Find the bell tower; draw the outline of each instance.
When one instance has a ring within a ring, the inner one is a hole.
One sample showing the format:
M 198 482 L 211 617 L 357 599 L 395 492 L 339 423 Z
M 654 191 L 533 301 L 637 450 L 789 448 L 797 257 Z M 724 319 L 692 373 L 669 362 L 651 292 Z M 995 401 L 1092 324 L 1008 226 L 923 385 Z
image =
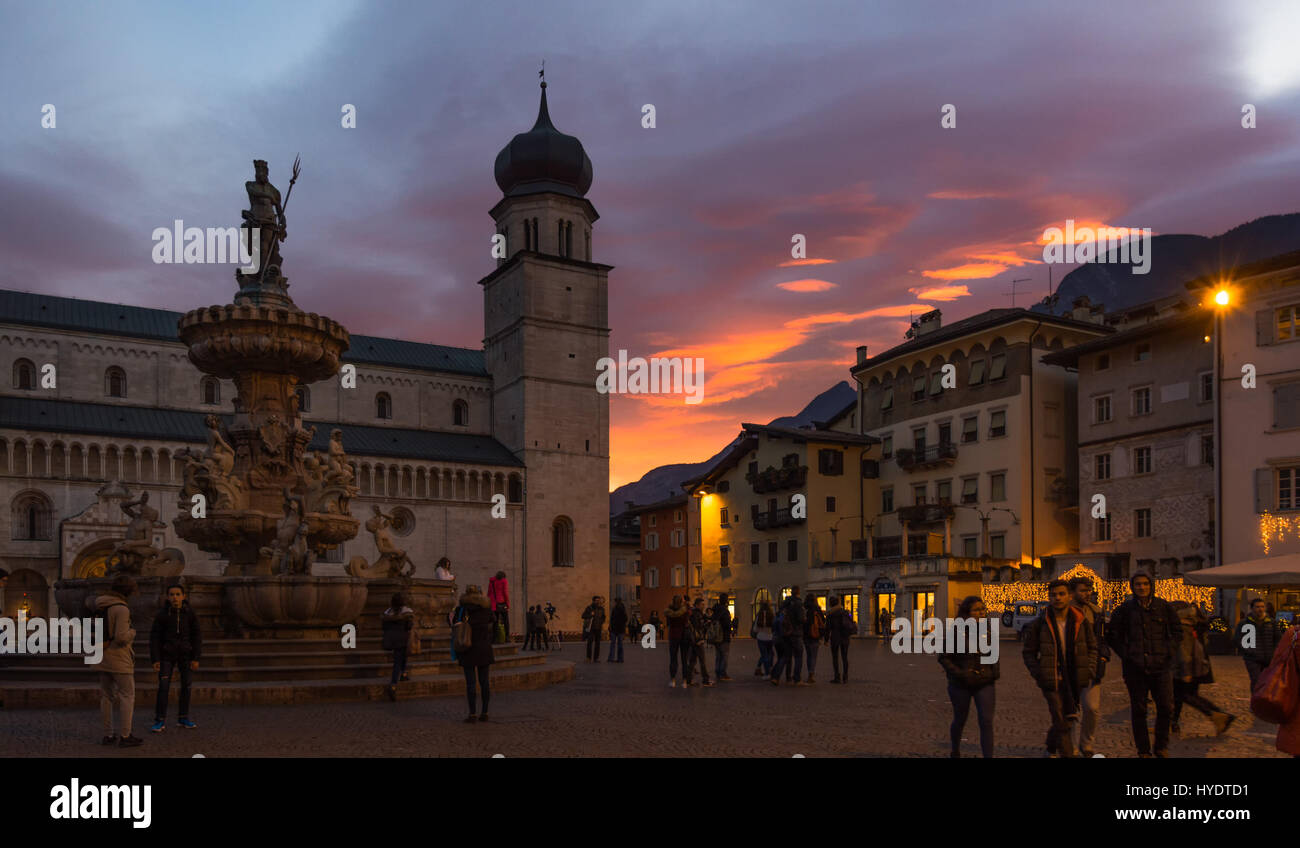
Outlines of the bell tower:
M 507 247 L 494 272 L 483 278 L 486 367 L 493 377 L 493 432 L 525 465 L 524 584 L 515 603 L 522 610 L 533 604 L 555 603 L 563 629 L 578 629 L 580 613 L 594 595 L 608 595 L 609 396 L 596 391 L 596 362 L 608 354 L 607 266 L 592 262 L 592 227 L 599 215 L 585 195 L 592 182 L 592 165 L 579 140 L 557 130 L 550 119 L 544 79 L 538 115 L 532 130 L 516 135 L 495 159 L 495 178 L 504 196 L 490 212 Z

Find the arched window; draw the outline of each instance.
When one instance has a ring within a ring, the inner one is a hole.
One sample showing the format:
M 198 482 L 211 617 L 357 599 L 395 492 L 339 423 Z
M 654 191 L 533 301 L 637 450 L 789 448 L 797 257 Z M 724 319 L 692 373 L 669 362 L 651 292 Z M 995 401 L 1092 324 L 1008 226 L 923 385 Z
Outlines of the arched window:
M 51 536 L 52 503 L 43 493 L 35 491 L 27 491 L 16 496 L 12 504 L 11 537 L 15 540 L 49 540 Z
M 13 367 L 13 385 L 15 389 L 28 391 L 35 390 L 36 386 L 35 377 L 35 365 L 28 359 L 17 359 Z
M 392 419 L 392 402 L 390 397 L 386 392 L 381 392 L 376 395 L 376 417 L 382 419 Z
M 572 521 L 565 516 L 559 516 L 554 521 L 552 527 L 552 543 L 553 567 L 574 567 L 574 533 Z
M 217 378 L 210 376 L 206 376 L 201 381 L 201 391 L 203 404 L 208 405 L 220 405 L 220 383 Z
M 298 398 L 299 406 L 299 413 L 311 412 L 311 393 L 309 387 L 299 385 L 296 390 L 296 394 Z
M 105 393 L 107 397 L 122 398 L 127 397 L 127 390 L 126 373 L 120 368 L 115 366 L 109 368 L 105 373 Z
M 457 399 L 453 405 L 453 418 L 455 426 L 468 426 L 468 405 L 463 399 Z

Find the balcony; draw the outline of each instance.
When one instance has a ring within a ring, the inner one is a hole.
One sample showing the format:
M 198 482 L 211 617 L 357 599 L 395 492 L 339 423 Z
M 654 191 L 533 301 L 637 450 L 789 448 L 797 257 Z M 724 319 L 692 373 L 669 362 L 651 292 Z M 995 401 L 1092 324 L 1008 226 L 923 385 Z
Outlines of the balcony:
M 750 473 L 746 475 L 746 479 L 751 485 L 756 494 L 768 493 L 793 488 L 800 488 L 805 485 L 807 478 L 808 466 L 785 466 L 780 469 L 770 466 L 766 470 L 756 473 Z
M 773 511 L 761 512 L 753 518 L 753 525 L 755 529 L 761 531 L 805 523 L 806 517 L 792 517 L 789 507 Z
M 900 468 L 906 471 L 921 470 L 953 465 L 957 456 L 957 446 L 950 442 L 917 450 L 904 448 L 895 451 L 895 459 Z
M 939 522 L 954 517 L 954 506 L 948 501 L 931 502 L 922 503 L 911 506 L 898 507 L 896 511 L 899 520 L 907 522 L 912 525 Z

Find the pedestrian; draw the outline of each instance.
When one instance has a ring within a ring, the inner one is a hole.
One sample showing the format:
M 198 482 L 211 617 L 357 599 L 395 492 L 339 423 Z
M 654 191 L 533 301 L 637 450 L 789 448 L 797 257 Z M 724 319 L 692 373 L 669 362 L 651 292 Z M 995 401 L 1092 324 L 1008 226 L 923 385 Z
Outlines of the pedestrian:
M 132 726 L 135 695 L 134 672 L 135 668 L 134 641 L 137 632 L 132 628 L 130 611 L 126 599 L 136 592 L 136 581 L 128 575 L 119 575 L 112 580 L 109 590 L 95 599 L 94 608 L 104 619 L 104 647 L 99 669 L 101 715 L 104 734 L 100 744 L 124 747 L 138 747 L 144 741 L 132 735 Z M 120 733 L 114 732 L 114 711 Z
M 759 658 L 754 672 L 755 676 L 766 676 L 770 677 L 774 663 L 773 652 L 773 631 L 775 619 L 769 601 L 763 600 L 760 604 L 751 629 L 751 637 L 756 639 L 759 652 Z
M 448 557 L 443 556 L 437 563 L 435 569 L 435 579 L 455 582 L 455 577 L 451 569 L 451 562 Z
M 158 686 L 155 708 L 155 722 L 151 729 L 156 733 L 164 731 L 171 678 L 174 670 L 179 672 L 178 726 L 193 730 L 198 726 L 189 716 L 191 694 L 192 672 L 198 669 L 202 646 L 201 632 L 197 616 L 189 605 L 184 587 L 179 583 L 171 583 L 167 589 L 167 603 L 155 618 L 151 629 L 150 646 L 150 657 L 153 668 L 158 674 Z
M 1181 636 L 1177 649 L 1173 683 L 1174 697 L 1171 730 L 1174 734 L 1181 734 L 1180 718 L 1183 705 L 1187 704 L 1210 718 L 1218 735 L 1223 735 L 1237 718 L 1226 712 L 1198 693 L 1201 684 L 1212 684 L 1214 680 L 1207 647 L 1209 627 L 1208 619 L 1199 608 L 1185 601 L 1175 601 L 1170 604 L 1181 621 Z
M 777 609 L 774 618 L 772 647 L 773 651 L 773 672 L 782 665 L 782 661 L 789 649 L 789 640 L 785 633 L 785 610 L 784 602 Z M 786 683 L 792 683 L 792 663 L 785 663 L 784 668 Z
M 628 615 L 622 599 L 616 598 L 609 619 L 609 628 L 610 648 L 608 662 L 624 663 L 624 649 L 623 645 L 628 626 Z M 617 659 L 614 658 L 617 652 Z
M 984 758 L 992 758 L 994 749 L 995 683 L 1000 675 L 1000 663 L 996 660 L 990 663 L 983 662 L 984 657 L 977 651 L 968 651 L 944 653 L 939 656 L 939 662 L 946 673 L 948 694 L 953 708 L 953 720 L 950 726 L 951 758 L 959 758 L 962 733 L 969 714 L 971 703 L 975 704 L 980 734 L 981 751 Z M 958 607 L 957 619 L 973 618 L 978 621 L 987 615 L 986 607 L 979 596 L 972 595 L 965 598 Z
M 1178 618 L 1167 602 L 1155 596 L 1152 579 L 1144 572 L 1135 572 L 1130 579 L 1131 596 L 1112 615 L 1107 631 L 1109 644 L 1121 662 L 1122 675 L 1129 694 L 1132 730 L 1139 758 L 1167 757 L 1173 705 L 1173 668 L 1182 628 Z M 1153 755 L 1147 720 L 1148 693 L 1156 704 L 1155 747 Z
M 711 621 L 706 609 L 703 597 L 696 597 L 687 622 L 687 632 L 690 645 L 689 659 L 686 670 L 686 686 L 692 686 L 693 673 L 697 660 L 704 686 L 710 688 L 714 685 L 707 672 L 706 644 Z
M 892 617 L 891 612 L 888 608 L 882 605 L 879 611 L 877 625 L 878 623 L 878 634 L 887 638 L 891 633 L 890 621 Z
M 1289 678 L 1292 686 L 1300 679 L 1300 626 L 1294 625 L 1279 636 L 1279 642 L 1269 664 L 1277 663 L 1279 667 L 1274 672 L 1282 675 L 1283 680 Z M 1294 709 L 1286 721 L 1278 726 L 1275 746 L 1278 750 L 1300 758 L 1300 709 Z M 1280 666 L 1284 663 L 1291 663 L 1291 669 L 1284 671 Z
M 1078 751 L 1080 756 L 1090 758 L 1095 755 L 1095 739 L 1101 711 L 1101 684 L 1112 651 L 1106 640 L 1106 622 L 1104 613 L 1093 601 L 1093 583 L 1086 577 L 1078 576 L 1071 579 L 1069 584 L 1072 596 L 1072 603 L 1084 614 L 1087 625 L 1093 629 L 1098 648 L 1097 670 L 1092 680 L 1080 693 L 1082 716 L 1080 727 Z
M 469 712 L 466 723 L 487 721 L 490 695 L 489 682 L 490 665 L 494 662 L 492 641 L 496 618 L 489 601 L 477 585 L 470 585 L 460 598 L 455 621 L 467 621 L 470 632 L 470 645 L 458 651 L 458 659 L 464 671 Z M 482 693 L 482 711 L 476 716 L 476 677 L 478 686 Z
M 584 623 L 583 628 L 584 639 L 587 643 L 587 662 L 600 663 L 600 650 L 601 632 L 605 622 L 606 614 L 603 605 L 603 599 L 599 596 L 593 596 L 591 604 L 583 611 L 582 618 Z
M 778 686 L 781 672 L 788 669 L 793 660 L 793 682 L 796 687 L 809 685 L 801 680 L 804 650 L 803 637 L 806 616 L 799 586 L 791 586 L 791 593 L 782 604 L 782 617 L 780 629 L 784 644 L 782 654 L 772 673 L 771 683 Z
M 1270 662 L 1283 633 L 1276 620 L 1267 614 L 1266 602 L 1261 598 L 1255 597 L 1250 604 L 1250 614 L 1238 624 L 1235 636 L 1236 646 L 1240 648 L 1249 676 L 1252 693 L 1260 674 Z
M 524 619 L 525 635 L 521 650 L 526 651 L 531 650 L 535 639 L 535 619 L 536 605 L 531 605 L 526 610 Z
M 1026 666 L 1042 692 L 1048 705 L 1051 721 L 1046 740 L 1048 757 L 1071 758 L 1075 756 L 1071 722 L 1077 716 L 1079 693 L 1089 684 L 1096 672 L 1098 652 L 1094 630 L 1089 627 L 1082 612 L 1072 605 L 1069 584 L 1057 578 L 1048 584 L 1049 606 L 1026 628 L 1023 653 Z
M 848 653 L 851 637 L 858 632 L 858 627 L 848 609 L 842 606 L 838 597 L 833 596 L 828 599 L 830 610 L 826 617 L 826 626 L 832 659 L 834 676 L 831 682 L 837 684 L 847 683 L 847 678 L 849 666 Z
M 508 583 L 505 571 L 498 571 L 495 577 L 489 579 L 488 597 L 494 617 L 494 632 L 493 637 L 495 642 L 505 642 L 509 640 L 509 602 Z
M 720 681 L 729 681 L 733 679 L 727 674 L 729 655 L 733 633 L 733 622 L 729 607 L 729 597 L 725 593 L 719 595 L 718 601 L 712 610 L 710 631 L 715 651 L 715 678 Z
M 406 673 L 411 634 L 414 626 L 414 611 L 406 605 L 404 595 L 399 592 L 392 595 L 390 605 L 381 616 L 382 638 L 382 648 L 393 653 L 393 667 L 389 684 L 384 692 L 391 702 L 397 700 L 396 686 Z
M 687 632 L 689 610 L 685 605 L 681 595 L 674 595 L 670 605 L 664 612 L 665 625 L 669 644 L 670 670 L 670 687 L 677 687 L 676 677 L 680 658 L 682 670 L 683 688 L 687 687 L 689 680 L 689 664 L 691 660 L 691 647 Z
M 826 616 L 814 596 L 810 594 L 804 601 L 804 608 L 805 618 L 802 635 L 807 658 L 807 684 L 811 685 L 815 683 L 815 671 L 818 654 L 819 643 L 828 642 L 829 638 L 826 623 Z

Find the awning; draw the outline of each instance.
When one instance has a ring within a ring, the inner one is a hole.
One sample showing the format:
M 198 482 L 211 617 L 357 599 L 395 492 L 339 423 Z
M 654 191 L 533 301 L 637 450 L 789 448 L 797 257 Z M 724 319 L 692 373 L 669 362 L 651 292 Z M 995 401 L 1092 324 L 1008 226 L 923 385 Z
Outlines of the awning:
M 1256 587 L 1275 586 L 1300 586 L 1300 553 L 1269 557 L 1184 573 L 1184 581 L 1189 584 L 1207 586 L 1249 586 Z

